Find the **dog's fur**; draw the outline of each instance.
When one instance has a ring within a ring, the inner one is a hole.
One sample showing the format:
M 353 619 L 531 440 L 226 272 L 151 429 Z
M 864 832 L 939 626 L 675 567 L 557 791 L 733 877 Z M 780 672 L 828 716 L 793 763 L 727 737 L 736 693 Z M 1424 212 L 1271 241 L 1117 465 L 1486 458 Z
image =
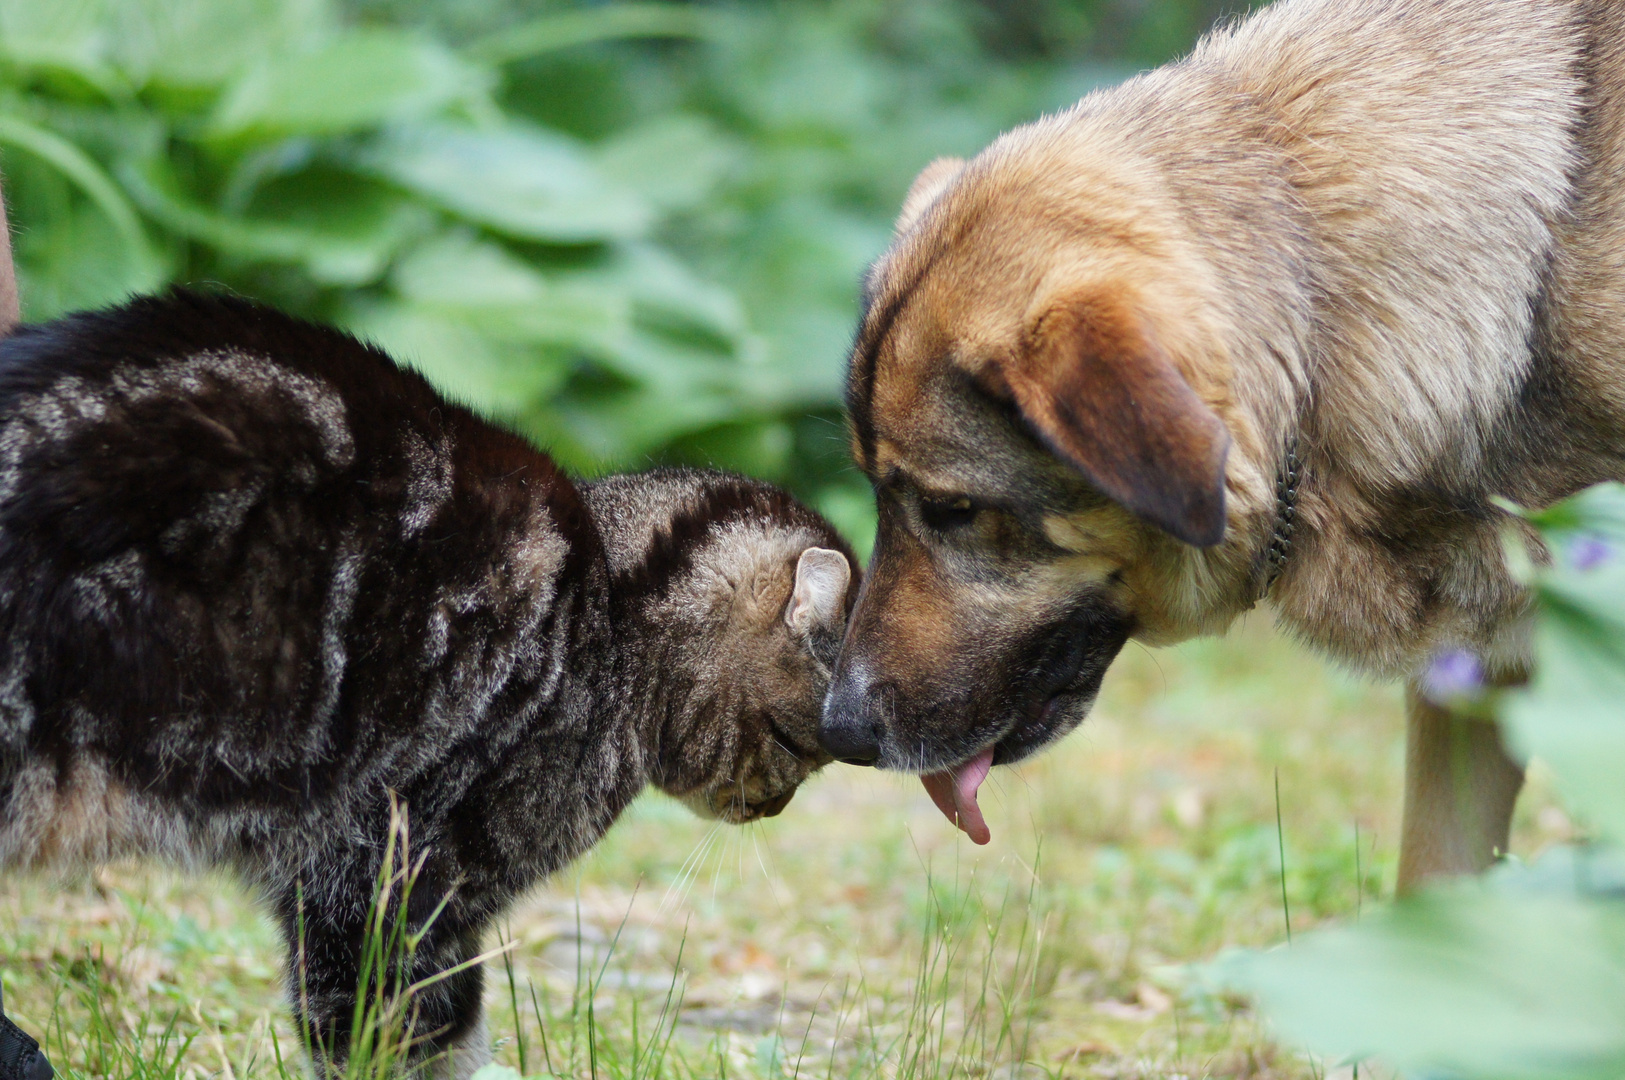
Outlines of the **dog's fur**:
M 1005 135 L 970 162 L 933 162 L 908 194 L 892 247 L 871 270 L 847 388 L 857 461 L 876 485 L 881 523 L 876 554 L 850 628 L 822 729 L 832 750 L 870 742 L 882 766 L 926 771 L 950 767 L 996 743 L 996 761 L 1013 761 L 1081 722 L 1110 660 L 1127 637 L 1160 644 L 1223 629 L 1270 586 L 1264 557 L 1277 517 L 1276 479 L 1291 441 L 1305 460 L 1292 554 L 1269 594 L 1285 627 L 1344 663 L 1378 675 L 1414 679 L 1441 648 L 1470 647 L 1496 678 L 1518 678 L 1529 666 L 1527 598 L 1504 566 L 1499 496 L 1536 507 L 1625 470 L 1625 4 L 1615 0 L 1285 0 L 1202 41 L 1193 54 Z M 1411 778 L 1428 793 L 1450 783 L 1448 762 L 1415 750 Z M 1500 842 L 1518 779 L 1509 765 L 1486 813 Z M 1458 865 L 1411 851 L 1407 881 Z M 1412 819 L 1406 847 L 1430 828 Z

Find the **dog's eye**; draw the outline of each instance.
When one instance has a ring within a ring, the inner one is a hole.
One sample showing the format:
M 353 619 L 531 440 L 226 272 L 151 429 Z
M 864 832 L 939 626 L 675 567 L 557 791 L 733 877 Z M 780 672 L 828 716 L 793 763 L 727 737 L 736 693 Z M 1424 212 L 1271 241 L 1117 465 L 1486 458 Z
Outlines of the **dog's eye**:
M 969 525 L 977 515 L 977 508 L 969 497 L 960 496 L 948 498 L 921 498 L 920 511 L 922 519 L 927 526 L 938 531 L 947 532 Z

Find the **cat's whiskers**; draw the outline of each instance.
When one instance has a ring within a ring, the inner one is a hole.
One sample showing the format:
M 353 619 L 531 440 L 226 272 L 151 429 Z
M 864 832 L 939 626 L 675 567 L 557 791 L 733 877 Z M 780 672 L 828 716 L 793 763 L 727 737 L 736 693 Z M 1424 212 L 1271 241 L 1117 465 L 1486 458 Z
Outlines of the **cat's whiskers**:
M 678 905 L 687 898 L 702 862 L 722 831 L 723 822 L 715 820 L 685 859 L 674 879 L 668 886 L 657 911 L 657 918 L 662 917 L 675 899 Z
M 760 841 L 761 835 L 760 830 L 752 828 L 750 832 L 750 839 L 757 858 L 757 862 L 763 874 L 775 902 L 778 906 L 782 914 L 788 914 L 788 908 L 777 887 L 777 875 L 771 871 L 763 857 L 763 849 Z

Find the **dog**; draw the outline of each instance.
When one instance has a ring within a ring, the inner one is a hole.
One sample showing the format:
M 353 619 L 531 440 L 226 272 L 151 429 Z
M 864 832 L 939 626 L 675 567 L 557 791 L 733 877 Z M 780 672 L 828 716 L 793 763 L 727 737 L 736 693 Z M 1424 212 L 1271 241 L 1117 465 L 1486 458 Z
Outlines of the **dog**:
M 1284 0 L 1206 37 L 1191 54 L 1004 135 L 971 160 L 933 161 L 908 191 L 890 248 L 867 274 L 846 393 L 855 457 L 877 494 L 878 540 L 826 702 L 820 741 L 835 758 L 924 774 L 936 802 L 979 842 L 988 839 L 975 790 L 991 765 L 1019 761 L 1084 720 L 1110 662 L 1129 638 L 1160 645 L 1222 630 L 1265 598 L 1289 633 L 1353 669 L 1408 681 L 1408 757 L 1399 885 L 1483 868 L 1503 849 L 1522 774 L 1489 725 L 1449 714 L 1417 690 L 1430 661 L 1448 650 L 1471 650 L 1492 682 L 1526 679 L 1531 661 L 1530 598 L 1507 568 L 1502 535 L 1510 528 L 1538 562 L 1548 555 L 1500 499 L 1534 508 L 1625 472 L 1625 9 L 1618 0 Z

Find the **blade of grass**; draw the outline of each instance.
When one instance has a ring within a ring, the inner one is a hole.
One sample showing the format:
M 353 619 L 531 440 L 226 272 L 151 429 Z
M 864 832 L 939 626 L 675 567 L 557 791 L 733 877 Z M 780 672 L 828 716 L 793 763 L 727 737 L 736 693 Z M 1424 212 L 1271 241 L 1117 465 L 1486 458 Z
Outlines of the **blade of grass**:
M 529 1075 L 522 1019 L 519 1008 L 512 950 L 503 952 L 503 961 L 505 970 L 514 1025 L 516 1046 L 521 1076 Z M 501 931 L 499 931 L 499 944 L 501 941 Z M 512 941 L 511 931 L 507 937 Z
M 1284 831 L 1281 806 L 1279 780 L 1279 771 L 1278 766 L 1274 772 L 1275 807 L 1277 822 L 1278 848 L 1280 863 L 1280 881 L 1282 906 L 1288 946 L 1292 944 L 1292 933 L 1286 876 L 1286 862 L 1284 850 Z

